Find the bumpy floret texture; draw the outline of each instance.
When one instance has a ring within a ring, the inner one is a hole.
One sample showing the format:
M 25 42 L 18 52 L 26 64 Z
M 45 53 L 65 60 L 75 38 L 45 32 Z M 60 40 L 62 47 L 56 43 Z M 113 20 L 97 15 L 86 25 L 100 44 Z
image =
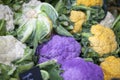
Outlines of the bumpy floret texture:
M 70 14 L 70 19 L 73 23 L 74 21 L 74 27 L 72 31 L 73 33 L 77 33 L 81 31 L 82 29 L 82 25 L 85 21 L 86 20 L 86 16 L 84 12 L 80 11 L 76 11 L 72 10 Z
M 23 57 L 26 46 L 26 45 L 23 44 L 14 37 L 12 35 L 8 35 L 6 36 L 0 36 L 0 63 L 7 64 L 5 65 L 10 65 L 12 61 L 13 61 L 22 57 Z
M 69 59 L 76 57 L 78 57 L 79 56 L 81 51 L 81 47 L 79 43 L 73 38 L 71 37 L 67 37 L 58 35 L 54 35 L 51 39 L 51 40 L 46 43 L 42 45 L 39 45 L 37 49 L 37 54 L 40 55 L 39 62 L 40 63 L 45 62 L 43 61 L 47 61 L 53 59 L 59 60 L 57 61 L 60 63 L 64 61 L 64 60 Z
M 11 9 L 6 5 L 4 5 L 0 4 L 0 19 L 4 19 L 6 22 L 6 27 L 7 31 L 10 31 L 14 29 L 14 25 L 13 22 L 14 24 L 13 17 L 13 13 Z
M 64 71 L 61 75 L 62 76 L 64 80 L 103 80 L 104 76 L 103 75 L 102 69 L 97 65 L 91 62 L 87 62 L 81 58 L 77 57 L 77 58 L 70 59 L 65 61 L 65 62 L 62 63 L 62 65 L 61 69 L 65 70 Z
M 110 56 L 104 59 L 106 60 L 100 64 L 102 65 L 100 65 L 103 70 L 104 74 L 104 80 L 111 80 L 113 78 L 120 78 L 120 58 L 117 58 L 113 56 Z
M 115 35 L 112 29 L 111 29 L 107 27 L 105 27 L 101 25 L 97 24 L 98 25 L 93 25 L 91 29 L 91 34 L 92 32 L 93 36 L 89 37 L 90 44 L 94 51 L 95 51 L 101 55 L 102 57 L 103 54 L 107 54 L 112 52 L 116 50 L 117 46 L 116 36 Z
M 103 4 L 103 0 L 76 0 L 76 4 L 79 5 L 84 5 L 89 7 L 92 6 L 102 6 Z

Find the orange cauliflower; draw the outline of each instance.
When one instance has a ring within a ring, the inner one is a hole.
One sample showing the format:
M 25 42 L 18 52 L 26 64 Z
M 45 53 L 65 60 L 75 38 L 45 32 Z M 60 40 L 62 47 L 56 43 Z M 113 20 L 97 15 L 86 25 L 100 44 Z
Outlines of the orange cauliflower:
M 106 60 L 100 64 L 101 67 L 104 73 L 104 80 L 111 80 L 113 78 L 120 78 L 120 58 L 117 58 L 113 56 L 110 56 L 104 59 Z
M 89 7 L 92 6 L 102 6 L 103 4 L 103 0 L 76 0 L 76 4 L 78 5 L 82 5 L 81 4 Z
M 76 11 L 72 10 L 70 14 L 70 19 L 73 23 L 74 21 L 74 27 L 72 31 L 73 33 L 77 33 L 81 31 L 82 29 L 82 25 L 85 21 L 86 20 L 86 16 L 84 12 L 80 11 Z
M 114 33 L 110 28 L 102 26 L 103 25 L 98 24 L 97 25 L 93 25 L 91 28 L 91 34 L 92 32 L 93 36 L 89 37 L 90 45 L 93 49 L 95 51 L 101 56 L 104 54 L 107 54 L 112 52 L 116 50 L 117 46 L 117 44 L 116 37 Z

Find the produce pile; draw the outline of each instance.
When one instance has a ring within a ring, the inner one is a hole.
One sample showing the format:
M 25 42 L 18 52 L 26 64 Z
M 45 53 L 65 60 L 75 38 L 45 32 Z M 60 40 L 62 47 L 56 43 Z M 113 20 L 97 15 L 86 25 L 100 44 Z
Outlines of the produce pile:
M 114 16 L 110 11 L 106 10 L 106 6 L 104 0 L 40 0 L 0 0 L 0 80 L 20 80 L 19 74 L 31 69 L 35 67 L 39 67 L 43 80 L 120 80 L 120 13 Z

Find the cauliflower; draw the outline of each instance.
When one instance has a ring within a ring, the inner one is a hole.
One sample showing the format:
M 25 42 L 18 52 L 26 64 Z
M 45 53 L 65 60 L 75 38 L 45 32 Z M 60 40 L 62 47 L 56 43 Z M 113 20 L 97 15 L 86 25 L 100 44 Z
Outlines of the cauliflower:
M 56 21 L 58 17 L 58 14 L 54 7 L 50 4 L 49 3 L 41 2 L 38 0 L 31 0 L 30 2 L 26 3 L 25 2 L 22 6 L 22 11 L 20 17 L 19 14 L 16 18 L 16 24 L 20 25 L 19 26 L 16 32 L 17 34 L 17 39 L 24 43 L 30 44 L 30 47 L 31 45 L 34 49 L 34 52 L 37 46 L 39 42 L 40 43 L 41 43 L 45 41 L 46 37 L 49 37 L 51 34 L 53 27 L 53 26 Z
M 0 19 L 4 19 L 6 22 L 6 27 L 7 31 L 10 31 L 14 29 L 14 26 L 13 21 L 14 23 L 13 18 L 13 12 L 12 11 L 8 6 L 0 4 Z
M 60 63 L 67 59 L 72 59 L 70 58 L 78 57 L 79 56 L 81 51 L 81 47 L 79 43 L 73 38 L 72 37 L 68 37 L 56 35 L 54 35 L 51 40 L 44 44 L 43 45 L 39 45 L 37 49 L 37 52 L 36 52 L 39 56 L 40 54 L 39 63 L 41 63 L 45 61 L 52 60 L 50 59 L 55 59 Z
M 76 0 L 76 4 L 78 5 L 82 5 L 81 4 L 89 7 L 92 6 L 102 6 L 103 4 L 103 0 Z
M 86 16 L 84 12 L 80 11 L 76 11 L 72 10 L 70 14 L 70 19 L 73 23 L 74 21 L 74 27 L 72 31 L 73 33 L 77 33 L 81 31 L 82 29 L 82 25 L 85 21 L 86 20 Z
M 87 62 L 85 61 L 81 58 L 77 57 L 78 58 L 73 58 L 65 61 L 65 62 L 62 63 L 61 68 L 62 69 L 65 71 L 60 75 L 62 76 L 64 80 L 103 80 L 104 76 L 103 75 L 102 69 L 98 66 L 91 62 Z
M 99 24 L 95 25 L 93 25 L 91 29 L 91 34 L 92 32 L 93 36 L 89 37 L 90 44 L 94 51 L 97 51 L 95 52 L 99 53 L 100 57 L 101 56 L 104 54 L 110 53 L 116 50 L 117 46 L 116 37 L 113 31 L 109 28 L 103 26 Z
M 104 80 L 111 80 L 113 78 L 120 78 L 120 58 L 117 58 L 113 56 L 110 56 L 104 59 L 106 60 L 100 64 L 101 67 L 104 73 Z
M 5 64 L 10 65 L 11 61 L 18 59 L 22 57 L 23 57 L 24 51 L 24 49 L 27 47 L 11 35 L 6 35 L 8 36 L 0 36 L 0 63 L 1 63 Z

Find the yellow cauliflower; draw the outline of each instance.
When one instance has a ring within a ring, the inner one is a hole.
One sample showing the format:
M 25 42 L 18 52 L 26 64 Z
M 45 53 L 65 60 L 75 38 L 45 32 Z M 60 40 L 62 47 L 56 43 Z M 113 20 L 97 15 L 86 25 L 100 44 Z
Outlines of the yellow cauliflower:
M 110 56 L 104 59 L 106 60 L 100 64 L 101 67 L 103 71 L 104 75 L 104 80 L 111 80 L 113 78 L 120 78 L 120 58 L 117 58 L 113 56 Z
M 92 6 L 102 6 L 103 4 L 103 0 L 76 0 L 76 4 L 79 5 L 81 4 L 89 7 Z
M 91 28 L 91 34 L 92 32 L 93 36 L 89 37 L 90 45 L 93 49 L 95 51 L 101 56 L 104 54 L 107 54 L 112 52 L 116 50 L 117 46 L 116 37 L 114 33 L 110 28 L 102 26 L 103 25 L 98 24 L 97 25 L 93 25 Z
M 72 31 L 73 33 L 77 33 L 81 31 L 82 29 L 82 25 L 86 19 L 86 16 L 84 12 L 80 11 L 76 11 L 72 10 L 70 14 L 70 19 L 73 23 L 74 21 L 74 27 Z

